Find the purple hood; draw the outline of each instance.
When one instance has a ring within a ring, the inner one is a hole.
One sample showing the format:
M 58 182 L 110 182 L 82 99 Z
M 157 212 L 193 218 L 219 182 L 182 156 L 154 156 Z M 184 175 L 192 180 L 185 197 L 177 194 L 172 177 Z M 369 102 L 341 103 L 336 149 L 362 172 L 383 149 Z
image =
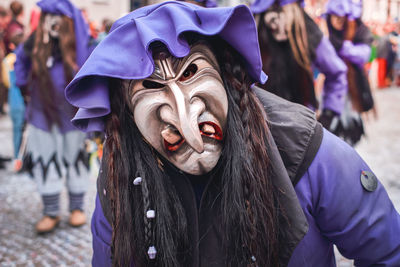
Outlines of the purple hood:
M 327 3 L 326 8 L 326 14 L 333 14 L 339 16 L 347 16 L 351 19 L 356 19 L 361 17 L 362 13 L 362 0 L 331 0 Z
M 115 22 L 109 34 L 96 48 L 70 84 L 66 87 L 66 99 L 79 109 L 72 121 L 75 126 L 84 131 L 104 131 L 104 117 L 110 113 L 110 107 L 108 81 L 109 77 L 124 79 L 142 79 L 152 75 L 154 68 L 154 64 L 149 46 L 156 41 L 160 41 L 167 46 L 172 55 L 179 58 L 187 55 L 190 51 L 190 47 L 182 36 L 183 32 L 194 32 L 207 36 L 217 35 L 226 41 L 244 57 L 247 70 L 254 82 L 266 83 L 267 77 L 262 70 L 262 64 L 261 60 L 256 27 L 252 14 L 248 8 L 243 5 L 235 7 L 217 8 L 210 9 L 183 2 L 173 1 L 145 7 L 138 9 Z
M 72 19 L 74 23 L 74 28 L 76 40 L 77 45 L 76 48 L 77 56 L 76 54 L 78 66 L 82 66 L 88 56 L 88 52 L 89 32 L 88 26 L 84 20 L 80 10 L 75 7 L 70 1 L 66 0 L 41 0 L 36 4 L 41 8 L 42 12 L 60 15 L 64 15 Z
M 257 14 L 261 13 L 265 11 L 276 2 L 280 4 L 282 6 L 296 2 L 300 2 L 300 3 L 303 7 L 304 3 L 304 0 L 255 0 L 250 6 L 251 11 L 255 14 Z

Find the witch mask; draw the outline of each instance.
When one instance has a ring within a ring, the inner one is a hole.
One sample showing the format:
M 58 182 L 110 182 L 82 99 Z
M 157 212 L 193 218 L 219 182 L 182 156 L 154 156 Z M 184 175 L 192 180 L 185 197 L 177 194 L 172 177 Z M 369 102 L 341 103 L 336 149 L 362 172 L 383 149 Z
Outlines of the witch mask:
M 57 39 L 59 36 L 59 32 L 62 21 L 62 16 L 60 15 L 50 14 L 46 14 L 45 16 L 44 25 L 44 29 L 43 31 L 45 35 L 44 36 L 44 42 L 47 43 L 48 43 L 50 37 Z
M 228 109 L 228 101 L 216 58 L 210 48 L 202 42 L 192 46 L 190 54 L 183 58 L 174 58 L 163 45 L 153 48 L 153 54 L 155 69 L 152 75 L 148 78 L 129 82 L 129 101 L 136 125 L 146 141 L 168 160 L 178 168 L 187 173 L 197 175 L 205 174 L 213 169 L 217 163 L 221 154 Z
M 287 21 L 286 15 L 281 7 L 272 6 L 272 7 L 267 10 L 263 17 L 265 25 L 270 29 L 275 40 L 279 42 L 287 41 L 288 40 L 288 36 L 286 27 Z

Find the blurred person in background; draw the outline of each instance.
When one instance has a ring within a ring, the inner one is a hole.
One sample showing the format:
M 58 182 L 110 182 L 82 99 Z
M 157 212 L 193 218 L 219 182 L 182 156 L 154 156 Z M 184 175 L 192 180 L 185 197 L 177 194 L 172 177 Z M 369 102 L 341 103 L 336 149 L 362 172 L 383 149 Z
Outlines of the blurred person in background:
M 108 34 L 112 26 L 113 22 L 113 21 L 107 18 L 105 18 L 102 20 L 102 24 L 100 32 L 98 35 L 97 40 L 96 39 L 97 44 L 101 42 Z
M 32 8 L 30 15 L 29 24 L 30 30 L 30 34 L 32 34 L 36 29 L 39 24 L 40 18 L 40 9 L 36 6 Z
M 89 46 L 92 46 L 93 50 L 97 43 L 96 41 L 99 33 L 99 31 L 96 22 L 90 19 L 88 11 L 86 8 L 81 8 L 80 10 L 84 19 L 86 23 L 89 27 L 89 33 L 90 37 Z
M 356 144 L 364 133 L 363 123 L 360 114 L 368 111 L 372 109 L 374 105 L 373 99 L 367 75 L 364 67 L 370 58 L 371 54 L 371 45 L 373 41 L 373 37 L 368 27 L 364 25 L 361 20 L 362 8 L 362 2 L 351 0 L 330 0 L 326 5 L 327 22 L 329 33 L 329 37 L 337 53 L 346 63 L 348 67 L 347 78 L 349 86 L 348 96 L 346 99 L 346 105 L 345 110 L 338 121 L 332 126 L 336 134 L 352 145 Z
M 378 40 L 377 49 L 378 74 L 378 88 L 382 89 L 390 86 L 392 81 L 391 78 L 391 70 L 393 66 L 395 60 L 396 54 L 393 48 L 393 44 L 391 41 L 391 34 L 393 30 L 391 23 L 387 22 L 383 27 L 383 33 Z
M 396 53 L 396 57 L 394 65 L 394 78 L 395 86 L 400 87 L 400 33 L 400 22 L 397 22 L 396 26 L 396 30 L 397 36 L 393 37 L 394 38 L 394 42 L 395 44 L 394 49 Z
M 64 88 L 71 80 L 88 56 L 88 44 L 89 40 L 88 29 L 80 11 L 69 0 L 42 0 L 36 4 L 42 9 L 39 24 L 36 30 L 23 45 L 18 47 L 15 69 L 17 79 L 16 84 L 20 87 L 30 87 L 30 101 L 27 108 L 28 136 L 27 138 L 26 157 L 30 162 L 30 171 L 36 182 L 43 201 L 43 216 L 36 225 L 36 231 L 40 234 L 52 231 L 58 224 L 60 220 L 59 213 L 60 209 L 59 205 L 60 193 L 63 188 L 63 180 L 65 176 L 69 195 L 69 209 L 70 213 L 69 222 L 70 226 L 81 226 L 87 221 L 83 210 L 83 201 L 88 184 L 88 158 L 84 149 L 84 143 L 85 135 L 80 132 L 71 124 L 70 120 L 77 110 L 65 101 Z
M 0 62 L 2 62 L 5 56 L 6 52 L 4 41 L 4 36 L 5 30 L 9 20 L 9 16 L 7 11 L 4 7 L 0 5 Z M 4 105 L 6 101 L 7 95 L 7 89 L 2 79 L 2 64 L 0 64 L 0 116 L 5 114 Z M 10 160 L 10 158 L 2 156 L 0 156 L 0 169 L 6 168 L 5 167 L 5 163 Z
M 320 109 L 319 121 L 329 130 L 333 118 L 339 117 L 344 107 L 344 98 L 347 92 L 346 67 L 344 63 L 337 55 L 331 43 L 323 34 L 317 25 L 305 12 L 302 7 L 302 1 L 292 0 L 257 0 L 249 7 L 255 15 L 258 31 L 261 54 L 263 62 L 263 69 L 270 77 L 265 85 L 260 85 L 265 89 L 292 102 L 304 105 L 314 110 Z M 319 105 L 314 87 L 313 66 L 326 76 L 323 89 L 321 105 Z
M 6 9 L 2 6 L 0 6 L 0 62 L 2 62 L 6 54 L 6 48 L 4 39 L 7 26 L 9 22 L 9 15 Z M 5 114 L 4 107 L 5 101 L 6 103 L 7 94 L 7 90 L 2 80 L 1 74 L 0 76 L 0 116 Z M 2 73 L 1 69 L 2 67 L 0 63 L 0 65 L 0 73 Z
M 390 47 L 388 56 L 387 61 L 387 70 L 386 79 L 387 87 L 393 86 L 392 85 L 395 79 L 395 67 L 397 56 L 398 36 L 400 35 L 393 29 L 389 34 L 389 41 Z
M 7 53 L 11 52 L 9 48 L 10 41 L 11 37 L 12 36 L 17 32 L 24 32 L 23 17 L 24 19 L 24 8 L 21 2 L 17 1 L 13 1 L 10 5 L 11 17 L 11 21 L 9 22 L 5 31 L 4 42 L 5 40 L 5 45 Z
M 20 168 L 21 162 L 17 161 L 20 149 L 23 134 L 25 111 L 25 105 L 23 96 L 21 90 L 16 85 L 16 79 L 15 75 L 14 66 L 16 59 L 16 55 L 14 51 L 23 40 L 24 36 L 22 31 L 20 32 L 14 31 L 14 35 L 10 36 L 9 50 L 11 51 L 4 59 L 2 63 L 2 79 L 5 85 L 8 89 L 8 100 L 9 114 L 11 118 L 12 122 L 13 130 L 13 139 L 14 157 L 16 170 Z

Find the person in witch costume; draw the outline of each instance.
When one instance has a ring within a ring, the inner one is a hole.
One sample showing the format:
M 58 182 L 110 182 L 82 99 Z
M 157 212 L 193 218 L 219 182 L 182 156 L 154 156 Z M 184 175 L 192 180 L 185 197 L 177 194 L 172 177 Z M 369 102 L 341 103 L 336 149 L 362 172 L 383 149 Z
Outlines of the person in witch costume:
M 258 29 L 258 34 L 264 71 L 270 75 L 270 82 L 259 86 L 269 91 L 292 102 L 304 105 L 314 110 L 320 109 L 319 121 L 329 130 L 333 119 L 340 115 L 344 106 L 344 99 L 347 92 L 346 65 L 337 55 L 332 45 L 316 24 L 305 12 L 302 7 L 304 1 L 292 0 L 256 0 L 251 4 L 250 8 L 254 14 Z M 322 94 L 321 107 L 318 102 L 314 87 L 313 72 L 314 67 L 326 76 Z
M 100 43 L 66 89 L 66 97 L 70 103 L 79 108 L 73 120 L 73 124 L 84 131 L 106 131 L 104 153 L 97 183 L 98 194 L 92 220 L 93 248 L 92 266 L 335 266 L 334 243 L 346 257 L 355 259 L 355 265 L 380 265 L 395 266 L 400 260 L 400 240 L 395 237 L 400 229 L 400 218 L 383 187 L 369 168 L 353 149 L 321 126 L 310 109 L 288 101 L 252 85 L 256 82 L 263 84 L 268 78 L 262 70 L 257 31 L 251 11 L 245 6 L 209 9 L 188 3 L 173 1 L 138 9 L 115 22 L 108 36 Z
M 374 105 L 373 99 L 368 79 L 363 66 L 368 62 L 371 52 L 371 45 L 373 41 L 373 37 L 368 27 L 364 25 L 360 18 L 362 13 L 362 0 L 332 0 L 327 3 L 326 17 L 329 33 L 329 39 L 334 46 L 337 53 L 346 63 L 348 67 L 347 77 L 349 88 L 345 108 L 340 118 L 335 124 L 333 132 L 345 140 L 352 145 L 356 144 L 364 133 L 362 118 L 360 114 L 368 111 L 372 109 Z
M 86 220 L 83 210 L 83 200 L 88 184 L 88 162 L 84 148 L 84 142 L 85 134 L 75 128 L 70 121 L 76 111 L 65 99 L 64 90 L 88 56 L 88 43 L 89 39 L 88 30 L 80 11 L 67 0 L 42 0 L 36 4 L 41 8 L 41 15 L 39 25 L 26 42 L 16 50 L 17 59 L 15 64 L 16 84 L 21 88 L 29 88 L 30 98 L 27 109 L 28 134 L 26 152 L 26 164 L 37 183 L 39 192 L 41 194 L 44 207 L 42 219 L 36 224 L 36 232 L 45 233 L 52 231 L 59 224 L 59 203 L 60 193 L 63 187 L 63 181 L 62 177 L 66 176 L 69 195 L 69 209 L 71 213 L 69 223 L 73 226 L 79 226 L 84 224 Z

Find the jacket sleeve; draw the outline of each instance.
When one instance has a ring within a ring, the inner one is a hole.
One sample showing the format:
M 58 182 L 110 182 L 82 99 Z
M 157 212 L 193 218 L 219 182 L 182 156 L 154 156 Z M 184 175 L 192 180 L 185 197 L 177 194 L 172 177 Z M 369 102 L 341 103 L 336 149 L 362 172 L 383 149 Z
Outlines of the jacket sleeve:
M 111 241 L 111 236 L 112 232 L 111 227 L 104 215 L 100 201 L 97 195 L 95 209 L 93 214 L 91 224 L 91 228 L 93 239 L 93 248 L 92 267 L 102 267 L 111 266 L 111 251 L 110 247 Z
M 343 58 L 358 66 L 362 66 L 369 60 L 371 53 L 371 47 L 367 44 L 359 43 L 361 44 L 355 44 L 349 40 L 345 40 L 343 43 L 342 47 L 339 52 L 339 55 Z
M 308 173 L 313 216 L 321 234 L 337 246 L 340 252 L 346 257 L 354 260 L 355 266 L 400 266 L 400 216 L 395 209 L 382 184 L 378 181 L 377 188 L 372 192 L 365 189 L 360 181 L 361 171 L 370 171 L 369 167 L 351 147 L 327 131 L 324 131 L 324 139 L 314 161 L 308 169 Z
M 16 84 L 18 87 L 22 87 L 27 85 L 28 81 L 28 76 L 30 71 L 31 65 L 31 61 L 30 59 L 25 53 L 23 44 L 20 44 L 15 51 L 16 55 L 16 61 L 14 67 L 16 78 Z
M 344 62 L 340 59 L 331 43 L 327 37 L 323 37 L 316 50 L 316 57 L 314 63 L 315 67 L 317 67 L 321 73 L 325 74 L 325 82 L 323 92 L 323 100 L 322 105 L 324 109 L 329 109 L 340 115 L 344 107 L 345 97 L 348 88 L 347 79 L 347 67 Z

